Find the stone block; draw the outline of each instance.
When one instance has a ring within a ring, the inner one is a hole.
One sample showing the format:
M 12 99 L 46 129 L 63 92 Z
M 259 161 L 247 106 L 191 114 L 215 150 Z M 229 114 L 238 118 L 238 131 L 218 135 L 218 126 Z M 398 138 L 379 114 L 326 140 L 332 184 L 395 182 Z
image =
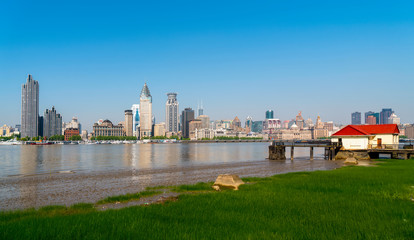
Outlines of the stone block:
M 223 175 L 219 175 L 216 180 L 212 187 L 216 190 L 219 190 L 227 188 L 228 189 L 238 190 L 238 187 L 243 184 L 246 184 L 238 177 L 240 176 L 227 174 L 221 174 Z

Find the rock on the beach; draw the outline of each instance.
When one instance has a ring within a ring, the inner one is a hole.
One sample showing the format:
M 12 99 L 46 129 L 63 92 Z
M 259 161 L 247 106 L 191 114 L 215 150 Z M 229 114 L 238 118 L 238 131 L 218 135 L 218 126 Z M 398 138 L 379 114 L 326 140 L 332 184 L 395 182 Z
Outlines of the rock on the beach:
M 353 157 L 349 157 L 351 158 L 347 158 L 344 163 L 351 164 L 358 164 L 358 161 Z
M 236 190 L 238 190 L 238 187 L 245 183 L 238 177 L 240 176 L 227 174 L 221 174 L 223 175 L 219 175 L 216 180 L 212 187 L 216 190 L 219 190 L 223 188 L 228 188 Z

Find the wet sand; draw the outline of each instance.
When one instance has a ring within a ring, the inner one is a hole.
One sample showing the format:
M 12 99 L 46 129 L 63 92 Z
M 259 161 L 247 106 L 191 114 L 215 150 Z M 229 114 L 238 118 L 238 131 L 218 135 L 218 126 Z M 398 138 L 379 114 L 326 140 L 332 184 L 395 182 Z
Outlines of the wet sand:
M 111 196 L 129 193 L 134 193 L 142 191 L 147 187 L 178 185 L 185 184 L 193 184 L 199 182 L 209 182 L 214 181 L 219 174 L 236 174 L 242 177 L 252 177 L 250 176 L 262 177 L 289 172 L 325 170 L 334 169 L 342 166 L 342 161 L 315 160 L 313 161 L 308 160 L 282 161 L 270 161 L 268 160 L 236 163 L 216 164 L 199 166 L 183 167 L 173 167 L 161 169 L 133 170 L 102 171 L 96 172 L 67 172 L 22 176 L 16 176 L 0 178 L 0 211 L 9 210 L 31 208 L 37 208 L 49 205 L 64 205 L 69 206 L 76 203 L 85 202 L 94 203 L 106 197 Z

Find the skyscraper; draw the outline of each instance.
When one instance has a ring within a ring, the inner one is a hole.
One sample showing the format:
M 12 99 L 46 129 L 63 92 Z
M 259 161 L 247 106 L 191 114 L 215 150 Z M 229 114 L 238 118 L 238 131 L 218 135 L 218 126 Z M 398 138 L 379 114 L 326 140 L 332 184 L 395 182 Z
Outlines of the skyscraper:
M 39 86 L 38 81 L 32 79 L 32 75 L 28 74 L 27 83 L 22 85 L 22 102 L 21 125 L 21 137 L 34 137 L 38 136 L 39 128 Z
M 193 120 L 194 120 L 194 110 L 193 110 L 190 108 L 185 108 L 183 112 L 182 113 L 182 121 L 181 119 L 182 125 L 182 136 L 185 138 L 189 138 L 189 122 Z
M 146 83 L 145 83 L 140 95 L 140 105 L 139 109 L 140 115 L 140 138 L 147 137 L 151 137 L 152 135 L 152 97 L 150 93 L 149 89 Z
M 266 113 L 266 119 L 273 119 L 274 118 L 274 114 L 273 110 L 267 110 Z
M 173 133 L 171 134 L 176 135 L 179 131 L 179 104 L 177 100 L 177 93 L 167 93 L 168 98 L 166 104 L 166 132 Z
M 367 118 L 366 124 L 371 125 L 375 125 L 377 124 L 377 120 L 375 115 L 369 115 Z
M 133 115 L 132 110 L 125 110 L 125 132 L 126 136 L 133 136 Z
M 56 135 L 62 135 L 62 115 L 58 114 L 53 105 L 52 110 L 47 109 L 45 110 L 43 118 L 43 136 L 48 137 L 50 137 Z
M 203 129 L 207 129 L 205 128 L 209 129 L 210 127 L 210 118 L 206 115 L 201 115 L 196 118 L 200 120 L 201 120 L 202 123 L 201 128 Z
M 360 125 L 361 123 L 361 112 L 355 112 L 351 114 L 351 119 L 352 117 L 351 124 L 354 125 Z
M 371 124 L 369 125 L 376 124 L 380 124 L 380 113 L 376 113 L 371 111 L 365 113 L 365 124 Z M 368 119 L 369 116 L 371 116 L 375 117 L 375 123 L 373 123 L 373 118 Z
M 197 110 L 197 115 L 198 113 L 197 117 L 203 115 L 204 115 L 203 103 L 201 101 L 201 107 L 199 104 Z
M 252 128 L 253 120 L 251 116 L 248 116 L 246 119 L 245 124 L 245 128 L 249 128 L 251 131 Z
M 382 111 L 380 113 L 380 124 L 388 124 L 388 118 L 394 113 L 391 108 L 387 108 L 389 109 L 382 109 Z
M 139 134 L 139 125 L 140 121 L 139 112 L 139 104 L 133 104 L 131 108 L 133 115 L 133 134 L 134 136 L 138 136 Z

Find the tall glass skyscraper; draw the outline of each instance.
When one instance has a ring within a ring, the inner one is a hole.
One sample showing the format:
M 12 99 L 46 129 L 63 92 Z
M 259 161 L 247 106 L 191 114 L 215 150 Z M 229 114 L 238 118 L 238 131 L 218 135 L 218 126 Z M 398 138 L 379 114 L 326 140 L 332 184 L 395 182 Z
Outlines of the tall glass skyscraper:
M 150 93 L 149 89 L 146 83 L 145 83 L 140 95 L 140 104 L 139 108 L 140 108 L 139 112 L 140 118 L 140 138 L 147 137 L 151 137 L 152 135 L 152 97 Z
M 380 124 L 388 124 L 388 118 L 394 113 L 391 108 L 387 108 L 389 109 L 382 109 L 382 111 L 380 113 Z
M 33 80 L 32 75 L 28 75 L 26 84 L 22 84 L 22 105 L 21 110 L 22 108 L 21 117 L 21 137 L 34 137 L 38 136 L 39 128 L 39 86 L 38 81 Z
M 139 110 L 139 104 L 133 104 L 131 108 L 133 115 L 133 135 L 138 137 L 139 135 L 139 125 L 140 121 Z
M 166 132 L 169 132 L 173 134 L 173 135 L 177 135 L 179 131 L 179 104 L 177 98 L 177 93 L 167 93 L 168 98 L 166 104 Z
M 189 122 L 192 120 L 194 120 L 194 110 L 193 110 L 190 108 L 185 108 L 183 112 L 182 113 L 182 121 L 181 119 L 182 125 L 182 135 L 184 138 L 188 138 L 189 136 Z
M 361 125 L 361 112 L 354 112 L 353 114 L 352 112 L 351 119 L 352 117 L 351 121 L 352 125 Z
M 274 114 L 273 110 L 267 110 L 266 113 L 266 119 L 274 119 Z

